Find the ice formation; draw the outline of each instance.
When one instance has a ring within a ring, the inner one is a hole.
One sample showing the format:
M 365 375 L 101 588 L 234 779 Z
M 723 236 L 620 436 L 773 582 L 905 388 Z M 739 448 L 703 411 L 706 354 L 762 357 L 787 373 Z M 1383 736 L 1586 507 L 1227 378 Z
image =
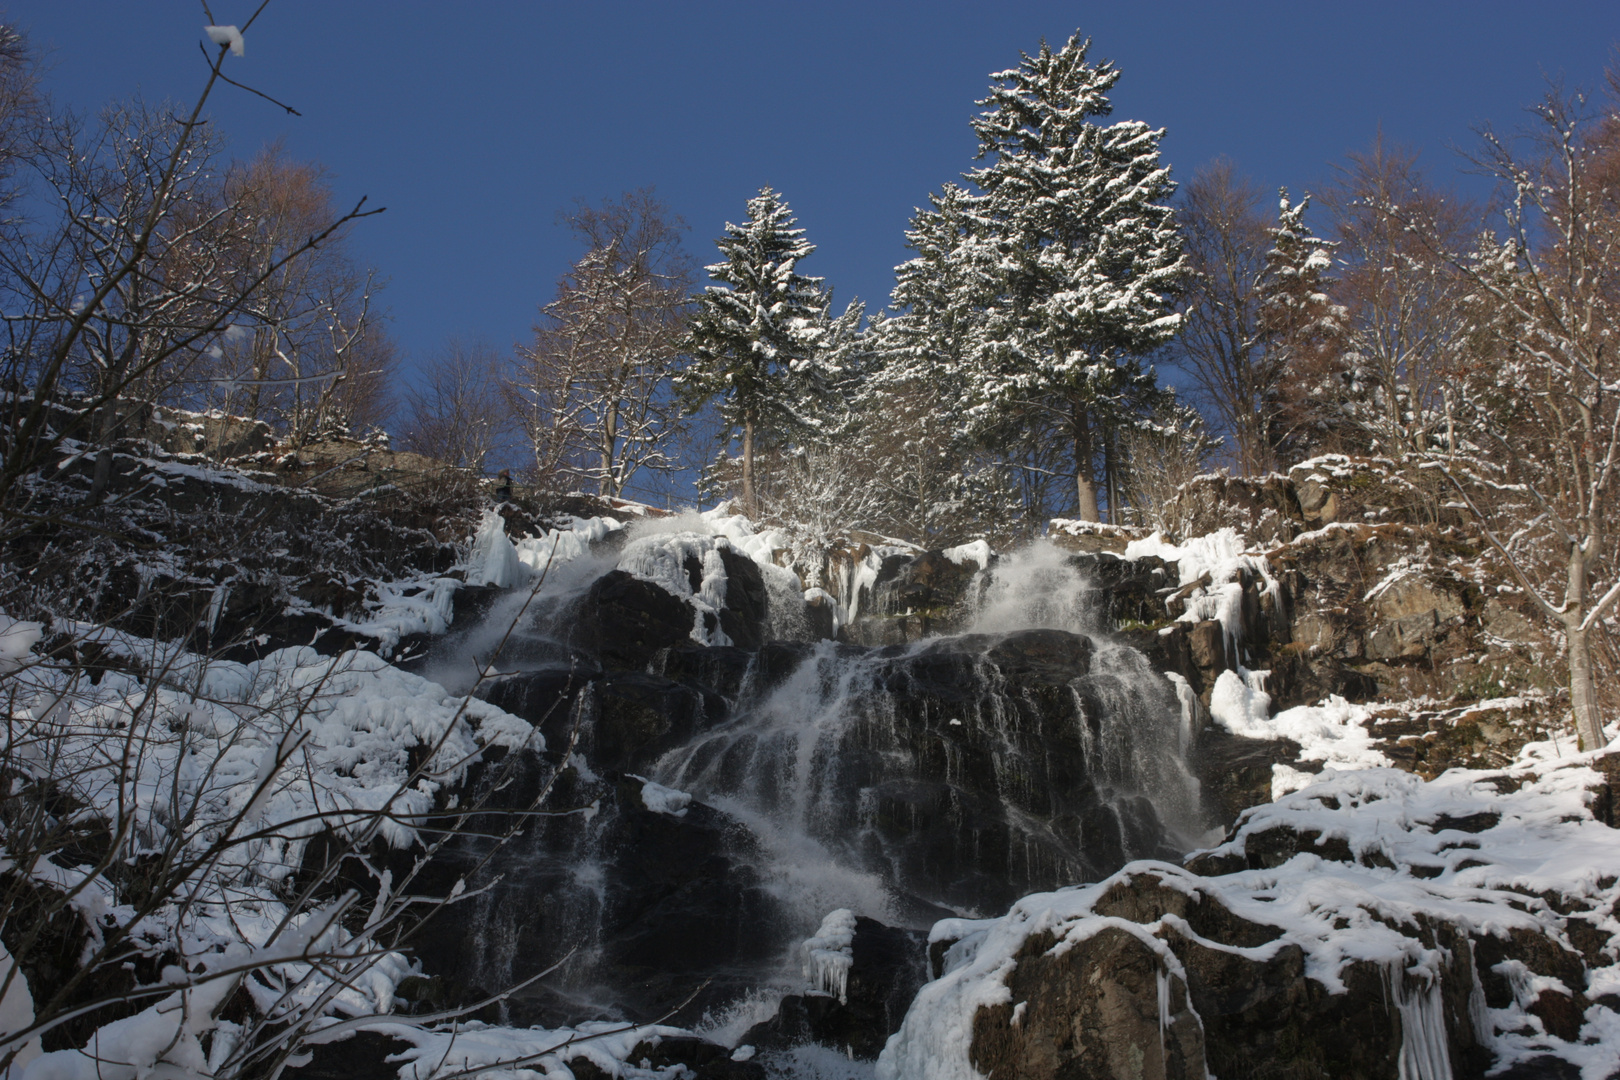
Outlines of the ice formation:
M 815 935 L 805 941 L 801 947 L 805 979 L 814 990 L 837 997 L 841 1004 L 847 1002 L 848 980 L 853 961 L 853 943 L 856 926 L 856 915 L 848 909 L 837 909 L 825 917 Z

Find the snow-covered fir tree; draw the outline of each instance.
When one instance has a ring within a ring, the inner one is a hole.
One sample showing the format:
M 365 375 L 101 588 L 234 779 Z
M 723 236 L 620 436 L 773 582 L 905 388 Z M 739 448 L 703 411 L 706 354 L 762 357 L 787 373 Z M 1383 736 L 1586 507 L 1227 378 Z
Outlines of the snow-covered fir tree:
M 798 263 L 814 251 L 781 195 L 767 187 L 747 203 L 748 217 L 741 226 L 727 223 L 725 235 L 716 241 L 724 260 L 704 268 L 716 282 L 698 300 L 689 338 L 691 363 L 676 382 L 681 393 L 693 407 L 718 397 L 720 415 L 730 434 L 741 437 L 743 501 L 751 512 L 756 506 L 755 459 L 760 450 L 817 426 L 814 404 L 825 391 L 828 375 L 821 365 L 821 344 L 826 331 L 828 298 L 819 279 L 797 273 Z
M 1111 63 L 1087 64 L 1088 41 L 1076 35 L 1056 53 L 1046 45 L 1015 68 L 1000 73 L 973 124 L 986 165 L 965 175 L 983 194 L 966 205 L 967 237 L 960 253 L 977 265 L 967 277 L 972 296 L 955 307 L 976 312 L 967 358 L 982 419 L 988 423 L 1013 417 L 1019 430 L 1042 424 L 1060 434 L 1071 453 L 1080 517 L 1099 519 L 1097 463 L 1108 469 L 1109 434 L 1150 399 L 1156 378 L 1133 360 L 1171 338 L 1180 324 L 1168 297 L 1186 264 L 1168 200 L 1175 187 L 1158 156 L 1163 131 L 1134 120 L 1099 126 L 1112 109 L 1107 94 L 1120 77 Z
M 1347 384 L 1341 358 L 1346 311 L 1331 298 L 1335 282 L 1332 273 L 1334 243 L 1314 234 L 1303 219 L 1311 198 L 1308 194 L 1294 204 L 1285 187 L 1279 191 L 1278 222 L 1269 230 L 1272 241 L 1260 287 L 1260 328 L 1267 352 L 1282 376 L 1271 390 L 1273 398 L 1267 411 L 1267 443 L 1280 459 L 1300 458 L 1325 445 L 1337 447 L 1343 440 L 1337 412 Z
M 873 481 L 887 491 L 885 533 L 930 546 L 961 542 L 992 532 L 1013 513 L 1002 470 L 986 459 L 978 442 L 979 430 L 970 413 L 972 381 L 964 362 L 977 316 L 969 283 L 979 264 L 965 256 L 970 242 L 963 208 L 976 197 L 957 184 L 947 184 L 926 209 L 918 209 L 906 234 L 907 245 L 917 255 L 897 268 L 897 284 L 891 296 L 893 316 L 874 318 L 868 333 L 877 367 L 862 381 L 856 411 L 863 424 L 857 435 L 871 459 L 886 462 Z

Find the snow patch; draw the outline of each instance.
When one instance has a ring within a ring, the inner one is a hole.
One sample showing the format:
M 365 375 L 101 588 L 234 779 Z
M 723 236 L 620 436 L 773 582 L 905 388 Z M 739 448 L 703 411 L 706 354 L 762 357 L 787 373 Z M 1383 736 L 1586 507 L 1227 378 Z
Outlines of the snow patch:
M 228 46 L 232 54 L 238 57 L 244 56 L 245 44 L 243 36 L 236 25 L 209 25 L 204 27 L 204 32 L 212 43 L 223 46 Z
M 1233 734 L 1248 738 L 1271 739 L 1281 738 L 1269 720 L 1270 696 L 1263 689 L 1263 676 L 1268 673 L 1252 672 L 1246 677 L 1229 670 L 1221 673 L 1212 689 L 1209 712 L 1212 719 Z
M 987 541 L 981 539 L 971 543 L 943 549 L 942 555 L 956 565 L 961 566 L 968 563 L 976 564 L 980 570 L 988 568 L 995 555 Z
M 31 651 L 42 637 L 43 627 L 40 623 L 15 620 L 0 611 L 0 675 L 17 671 L 34 658 Z
M 523 582 L 527 576 L 527 569 L 516 548 L 507 535 L 504 518 L 495 510 L 485 510 L 473 539 L 471 549 L 464 567 L 465 580 L 470 585 L 510 588 Z
M 646 809 L 652 812 L 677 817 L 684 817 L 693 798 L 690 793 L 670 788 L 632 774 L 632 778 L 642 782 L 640 797 Z

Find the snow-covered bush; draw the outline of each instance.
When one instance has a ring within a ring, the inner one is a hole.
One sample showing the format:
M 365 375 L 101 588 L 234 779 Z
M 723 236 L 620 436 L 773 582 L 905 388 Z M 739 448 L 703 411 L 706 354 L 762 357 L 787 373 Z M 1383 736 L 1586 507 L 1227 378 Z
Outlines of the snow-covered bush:
M 402 947 L 423 918 L 467 895 L 463 878 L 441 896 L 415 882 L 432 855 L 468 815 L 488 808 L 451 790 L 493 748 L 508 768 L 541 739 L 529 724 L 475 698 L 456 696 L 367 652 L 323 656 L 308 648 L 280 649 L 253 663 L 228 662 L 102 628 L 69 625 L 72 648 L 57 642 L 50 657 L 34 652 L 37 630 L 6 618 L 13 631 L 0 674 L 0 706 L 7 719 L 0 766 L 0 1075 L 38 1080 L 128 1080 L 176 1070 L 222 1077 L 273 1075 L 307 1048 L 393 1010 L 397 984 L 414 970 Z M 103 668 L 54 658 L 95 654 Z M 322 858 L 304 858 L 319 838 Z

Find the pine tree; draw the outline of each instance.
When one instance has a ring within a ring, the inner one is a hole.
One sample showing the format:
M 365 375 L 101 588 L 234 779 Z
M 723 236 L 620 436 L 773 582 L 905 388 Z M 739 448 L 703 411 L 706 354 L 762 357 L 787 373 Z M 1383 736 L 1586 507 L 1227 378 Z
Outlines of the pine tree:
M 787 203 L 768 186 L 747 203 L 749 217 L 741 226 L 726 223 L 726 234 L 716 242 L 725 260 L 704 268 L 719 285 L 708 287 L 699 299 L 689 338 L 691 362 L 676 384 L 691 408 L 719 397 L 720 415 L 730 435 L 741 434 L 743 456 L 743 501 L 748 512 L 755 512 L 755 457 L 761 449 L 816 425 L 813 406 L 827 379 L 820 366 L 819 345 L 826 328 L 828 301 L 819 279 L 798 274 L 796 266 L 816 249 L 797 227 Z
M 1336 244 L 1314 235 L 1303 222 L 1310 196 L 1291 204 L 1286 187 L 1279 191 L 1278 223 L 1269 230 L 1273 245 L 1267 256 L 1260 292 L 1260 327 L 1271 369 L 1277 373 L 1266 409 L 1268 446 L 1282 456 L 1304 457 L 1320 446 L 1337 446 L 1343 439 L 1339 414 L 1348 381 L 1342 358 L 1345 310 L 1333 302 L 1332 252 Z
M 1132 120 L 1101 127 L 1093 120 L 1111 113 L 1107 94 L 1120 76 L 1110 63 L 1086 64 L 1089 42 L 1076 35 L 1056 54 L 1045 45 L 1016 68 L 1000 73 L 973 126 L 980 140 L 979 157 L 992 162 L 965 175 L 984 193 L 966 205 L 967 229 L 959 254 L 976 266 L 963 276 L 972 297 L 957 308 L 978 312 L 969 352 L 983 419 L 1021 412 L 1055 427 L 1072 449 L 1079 514 L 1088 521 L 1100 517 L 1094 461 L 1100 454 L 1109 469 L 1110 433 L 1153 396 L 1155 374 L 1132 360 L 1173 337 L 1180 322 L 1167 296 L 1186 266 L 1168 199 L 1175 187 L 1158 158 L 1162 131 Z
M 964 361 L 977 317 L 970 301 L 977 290 L 969 286 L 978 264 L 968 257 L 965 208 L 976 197 L 958 185 L 948 184 L 931 199 L 930 209 L 918 209 L 905 236 L 916 257 L 897 268 L 897 284 L 890 297 L 895 315 L 875 318 L 869 328 L 870 352 L 877 365 L 862 382 L 855 410 L 863 425 L 857 434 L 869 459 L 884 464 L 873 472 L 873 482 L 886 492 L 888 516 L 881 529 L 887 534 L 934 547 L 975 539 L 998 528 L 1011 509 L 1002 470 L 986 460 L 978 441 L 981 432 L 969 414 L 971 382 Z

